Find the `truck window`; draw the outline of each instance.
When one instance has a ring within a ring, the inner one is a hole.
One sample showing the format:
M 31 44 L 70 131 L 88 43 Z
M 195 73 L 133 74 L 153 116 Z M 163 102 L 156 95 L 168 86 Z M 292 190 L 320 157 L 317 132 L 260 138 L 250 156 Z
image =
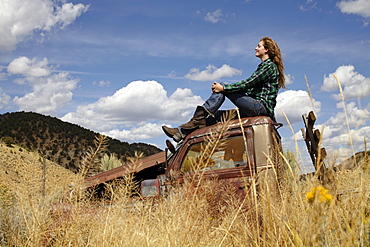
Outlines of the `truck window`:
M 224 139 L 220 143 L 217 148 L 211 147 L 206 147 L 207 143 L 197 143 L 190 146 L 185 157 L 182 162 L 180 170 L 183 172 L 187 172 L 202 171 L 223 169 L 243 166 L 248 163 L 246 152 L 245 144 L 243 136 L 237 136 Z

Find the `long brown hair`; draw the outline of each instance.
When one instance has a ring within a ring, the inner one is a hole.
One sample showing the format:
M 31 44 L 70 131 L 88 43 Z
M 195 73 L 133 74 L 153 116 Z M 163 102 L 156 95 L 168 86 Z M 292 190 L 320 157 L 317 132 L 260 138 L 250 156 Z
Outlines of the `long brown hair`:
M 276 64 L 279 72 L 279 79 L 278 77 L 279 84 L 280 89 L 281 87 L 285 88 L 285 84 L 284 67 L 282 56 L 280 50 L 280 49 L 275 41 L 269 37 L 264 37 L 259 41 L 263 41 L 265 49 L 269 50 L 268 51 L 267 54 L 268 54 L 270 59 Z

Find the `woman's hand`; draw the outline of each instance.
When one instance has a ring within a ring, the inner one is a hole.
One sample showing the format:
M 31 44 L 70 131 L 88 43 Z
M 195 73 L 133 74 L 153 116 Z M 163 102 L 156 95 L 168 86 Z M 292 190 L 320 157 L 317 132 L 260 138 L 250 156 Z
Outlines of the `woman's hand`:
M 224 89 L 223 85 L 217 82 L 214 82 L 212 85 L 212 92 L 214 93 L 218 93 L 224 91 Z

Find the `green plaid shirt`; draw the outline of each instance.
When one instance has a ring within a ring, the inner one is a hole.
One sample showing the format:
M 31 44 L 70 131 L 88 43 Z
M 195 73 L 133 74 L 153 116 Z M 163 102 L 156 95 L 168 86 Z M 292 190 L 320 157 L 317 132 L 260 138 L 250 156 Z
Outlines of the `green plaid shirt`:
M 275 121 L 274 113 L 274 109 L 276 105 L 276 98 L 279 90 L 278 81 L 279 72 L 276 65 L 269 58 L 259 64 L 256 71 L 248 78 L 244 80 L 235 83 L 229 84 L 224 85 L 224 89 L 225 93 L 236 92 L 245 92 L 248 96 L 261 101 L 267 109 L 270 118 Z

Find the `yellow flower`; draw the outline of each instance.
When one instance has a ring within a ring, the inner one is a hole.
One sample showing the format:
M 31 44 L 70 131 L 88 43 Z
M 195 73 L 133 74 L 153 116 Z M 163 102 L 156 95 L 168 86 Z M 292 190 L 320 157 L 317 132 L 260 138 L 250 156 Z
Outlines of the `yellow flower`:
M 320 202 L 318 203 L 323 203 L 330 204 L 333 198 L 331 194 L 327 192 L 329 191 L 322 186 L 319 186 L 317 187 L 312 188 L 310 192 L 306 193 L 306 199 L 309 203 L 313 203 L 316 201 Z
M 363 224 L 367 225 L 368 224 L 370 223 L 370 217 L 363 217 L 362 220 Z

